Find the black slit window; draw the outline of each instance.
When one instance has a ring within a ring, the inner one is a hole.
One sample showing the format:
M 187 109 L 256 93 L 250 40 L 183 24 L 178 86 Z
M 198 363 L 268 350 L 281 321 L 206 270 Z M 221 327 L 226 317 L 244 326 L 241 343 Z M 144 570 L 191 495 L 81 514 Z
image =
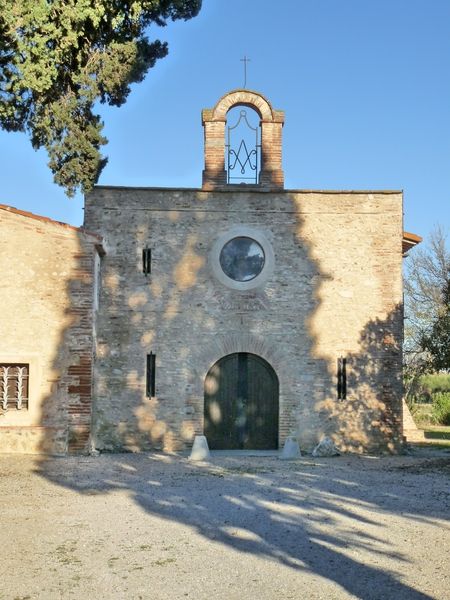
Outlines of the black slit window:
M 337 361 L 337 391 L 338 399 L 342 400 L 346 399 L 347 395 L 347 385 L 346 362 L 346 358 L 340 357 Z
M 155 354 L 151 353 L 147 355 L 146 386 L 146 393 L 147 397 L 153 397 L 156 395 L 155 392 Z
M 151 274 L 151 249 L 149 248 L 144 248 L 142 252 L 143 274 L 147 275 Z

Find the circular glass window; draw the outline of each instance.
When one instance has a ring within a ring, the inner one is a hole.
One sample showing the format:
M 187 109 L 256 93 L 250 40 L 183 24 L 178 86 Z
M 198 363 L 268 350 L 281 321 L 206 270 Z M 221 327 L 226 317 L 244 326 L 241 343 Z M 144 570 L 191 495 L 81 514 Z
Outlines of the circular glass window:
M 250 281 L 259 275 L 264 267 L 265 257 L 264 251 L 261 245 L 253 239 L 248 237 L 235 237 L 227 242 L 221 250 L 219 259 L 221 268 L 226 275 L 235 281 L 242 282 Z

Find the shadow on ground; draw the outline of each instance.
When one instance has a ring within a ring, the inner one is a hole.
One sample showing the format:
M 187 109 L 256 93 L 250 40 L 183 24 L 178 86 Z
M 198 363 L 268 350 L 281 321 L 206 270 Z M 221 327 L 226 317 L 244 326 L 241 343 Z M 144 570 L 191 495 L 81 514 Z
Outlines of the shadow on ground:
M 436 520 L 448 520 L 448 481 L 450 458 L 444 451 L 440 456 L 422 459 L 407 457 L 384 458 L 350 457 L 316 460 L 308 458 L 284 463 L 275 458 L 214 457 L 211 463 L 192 463 L 182 457 L 157 454 L 102 455 L 98 457 L 49 459 L 39 464 L 38 473 L 47 479 L 83 494 L 108 494 L 122 489 L 150 515 L 188 526 L 206 538 L 241 553 L 248 553 L 278 562 L 300 572 L 309 572 L 339 585 L 357 598 L 405 598 L 412 600 L 433 598 L 405 583 L 401 567 L 409 562 L 409 540 L 391 540 L 392 517 L 436 526 Z M 436 487 L 436 470 L 442 483 Z M 427 477 L 434 474 L 434 478 L 428 482 Z M 386 561 L 393 569 L 386 569 Z

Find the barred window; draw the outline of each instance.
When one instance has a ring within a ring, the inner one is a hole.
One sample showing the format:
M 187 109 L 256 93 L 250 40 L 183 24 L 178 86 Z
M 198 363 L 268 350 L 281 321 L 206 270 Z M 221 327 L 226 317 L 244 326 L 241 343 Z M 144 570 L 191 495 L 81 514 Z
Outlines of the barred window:
M 0 363 L 0 405 L 3 410 L 15 410 L 28 409 L 29 381 L 29 364 L 15 363 Z

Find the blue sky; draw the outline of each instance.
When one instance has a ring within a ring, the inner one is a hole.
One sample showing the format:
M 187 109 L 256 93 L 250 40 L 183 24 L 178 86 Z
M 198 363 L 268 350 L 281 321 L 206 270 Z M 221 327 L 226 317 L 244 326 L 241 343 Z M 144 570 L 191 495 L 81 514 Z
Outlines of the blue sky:
M 247 87 L 263 93 L 276 108 L 285 110 L 283 161 L 287 189 L 403 189 L 405 193 L 405 228 L 426 237 L 436 223 L 450 227 L 450 6 L 449 0 L 206 0 L 198 17 L 190 21 L 174 23 L 163 29 L 151 28 L 150 35 L 169 41 L 169 56 L 159 61 L 143 83 L 134 86 L 127 103 L 119 108 L 99 106 L 109 143 L 104 149 L 110 160 L 99 181 L 100 185 L 200 187 L 203 164 L 203 137 L 200 109 L 213 106 L 221 95 L 243 85 L 243 55 L 249 56 Z M 35 153 L 25 135 L 0 132 L 1 190 L 0 202 L 77 225 L 82 224 L 82 194 L 71 200 L 52 181 L 44 150 Z

